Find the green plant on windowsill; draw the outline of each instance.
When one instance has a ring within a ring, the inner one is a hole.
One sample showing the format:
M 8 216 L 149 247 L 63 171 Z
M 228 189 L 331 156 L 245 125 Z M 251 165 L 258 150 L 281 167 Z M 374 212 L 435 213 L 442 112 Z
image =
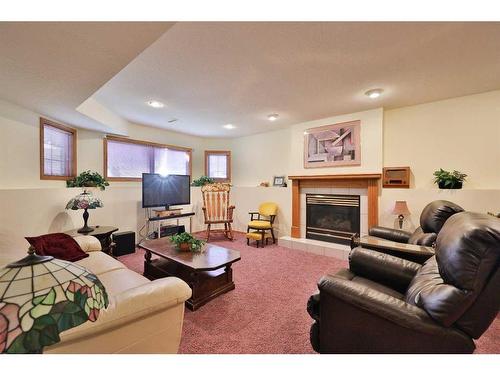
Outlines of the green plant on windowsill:
M 96 187 L 101 190 L 105 190 L 105 187 L 110 185 L 100 174 L 96 172 L 92 172 L 88 170 L 81 173 L 76 177 L 70 180 L 66 180 L 67 187 Z
M 455 170 L 452 172 L 446 171 L 440 168 L 440 170 L 433 172 L 434 178 L 434 183 L 436 183 L 440 189 L 461 189 L 464 181 L 466 180 L 467 174 L 465 174 Z
M 203 185 L 214 183 L 215 181 L 214 179 L 207 176 L 201 176 L 200 178 L 193 180 L 192 185 L 193 186 L 205 186 Z
M 190 233 L 184 232 L 179 234 L 171 236 L 170 241 L 175 244 L 178 249 L 183 251 L 202 252 L 203 245 L 207 242 L 194 238 Z

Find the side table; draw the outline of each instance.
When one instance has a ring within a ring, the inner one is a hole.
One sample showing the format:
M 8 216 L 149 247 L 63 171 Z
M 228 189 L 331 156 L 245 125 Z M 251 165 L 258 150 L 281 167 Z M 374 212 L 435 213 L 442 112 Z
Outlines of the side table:
M 101 242 L 102 251 L 108 254 L 112 255 L 115 244 L 113 243 L 111 235 L 119 229 L 111 226 L 93 226 L 94 230 L 88 233 L 78 233 L 76 229 L 64 232 L 64 233 L 69 235 L 73 237 L 77 236 L 86 235 L 90 235 L 95 237 Z
M 418 263 L 423 264 L 426 260 L 435 255 L 435 251 L 432 247 L 401 243 L 390 241 L 372 236 L 364 236 L 360 238 L 355 234 L 351 239 L 351 249 L 360 246 L 366 249 L 369 249 L 391 255 Z

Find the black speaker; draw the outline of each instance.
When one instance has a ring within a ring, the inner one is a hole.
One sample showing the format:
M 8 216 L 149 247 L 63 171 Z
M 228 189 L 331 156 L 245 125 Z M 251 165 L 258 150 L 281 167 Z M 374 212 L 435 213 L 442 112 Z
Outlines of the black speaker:
M 131 231 L 124 231 L 126 232 L 121 232 L 113 234 L 113 242 L 116 244 L 112 254 L 115 256 L 122 256 L 120 255 L 130 254 L 135 252 L 135 232 Z

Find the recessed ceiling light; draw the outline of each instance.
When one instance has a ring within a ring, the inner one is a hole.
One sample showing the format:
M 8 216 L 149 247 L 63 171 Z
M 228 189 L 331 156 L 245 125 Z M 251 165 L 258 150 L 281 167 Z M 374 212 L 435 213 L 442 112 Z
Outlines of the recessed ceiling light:
M 278 119 L 279 115 L 277 114 L 270 114 L 267 116 L 269 121 L 276 121 Z
M 158 101 L 154 100 L 151 100 L 147 102 L 148 105 L 154 108 L 163 108 L 164 106 L 164 104 Z
M 232 124 L 227 124 L 222 126 L 225 128 L 228 129 L 233 129 L 236 127 Z
M 375 89 L 372 89 L 365 92 L 365 95 L 372 99 L 376 99 L 377 98 L 382 94 L 383 90 L 379 88 Z

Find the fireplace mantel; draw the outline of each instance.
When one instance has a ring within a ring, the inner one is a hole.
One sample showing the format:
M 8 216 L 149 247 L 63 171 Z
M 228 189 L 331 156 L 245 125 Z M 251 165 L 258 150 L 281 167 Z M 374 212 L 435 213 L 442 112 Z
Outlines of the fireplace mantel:
M 370 228 L 378 224 L 378 187 L 381 174 L 349 174 L 327 175 L 316 175 L 288 176 L 288 179 L 292 180 L 292 219 L 291 236 L 295 238 L 300 238 L 300 188 L 323 188 L 327 187 L 338 188 L 367 188 L 368 206 L 368 227 Z

